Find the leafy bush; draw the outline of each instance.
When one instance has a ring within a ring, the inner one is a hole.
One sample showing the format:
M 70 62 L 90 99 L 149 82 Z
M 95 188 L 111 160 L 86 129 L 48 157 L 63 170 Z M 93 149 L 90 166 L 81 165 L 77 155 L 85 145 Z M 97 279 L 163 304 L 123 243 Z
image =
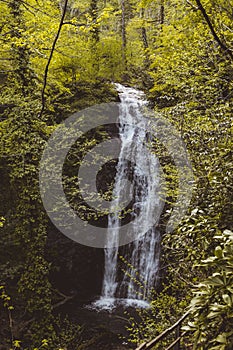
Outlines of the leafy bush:
M 199 284 L 197 286 L 197 291 L 195 291 L 195 296 L 191 302 L 191 309 L 193 312 L 194 320 L 186 329 L 194 331 L 194 349 L 209 350 L 231 350 L 233 347 L 233 232 L 226 230 L 220 235 L 214 237 L 219 241 L 219 245 L 215 249 L 214 256 L 212 256 L 202 262 L 202 266 L 212 270 L 212 272 L 208 278 Z

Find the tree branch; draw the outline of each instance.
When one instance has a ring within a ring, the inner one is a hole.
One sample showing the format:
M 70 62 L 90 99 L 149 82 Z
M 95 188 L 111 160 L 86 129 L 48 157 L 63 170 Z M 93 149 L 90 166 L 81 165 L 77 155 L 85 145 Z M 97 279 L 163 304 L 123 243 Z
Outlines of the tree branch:
M 145 342 L 140 345 L 136 350 L 143 350 L 148 349 L 148 350 L 153 348 L 159 341 L 163 339 L 177 327 L 189 316 L 190 312 L 191 311 L 187 311 L 177 322 L 170 327 L 168 328 L 159 335 L 154 339 L 147 343 Z
M 27 11 L 31 12 L 34 15 L 36 15 L 37 12 L 41 12 L 40 13 L 44 14 L 49 17 L 52 18 L 56 18 L 56 17 L 42 10 L 40 9 L 42 8 L 38 8 L 34 6 L 23 0 L 19 0 Z M 29 11 L 29 7 L 35 10 L 36 12 L 36 13 L 35 13 L 30 10 Z
M 72 296 L 67 296 L 63 294 L 62 294 L 64 299 L 58 302 L 54 305 L 52 305 L 52 309 L 58 308 L 59 307 L 63 305 L 70 300 L 71 300 L 77 295 L 75 294 L 70 295 Z
M 65 21 L 67 22 L 63 22 L 63 25 L 71 25 L 77 27 L 86 26 L 86 23 L 74 23 L 70 21 Z
M 230 57 L 233 61 L 233 55 L 231 51 L 220 39 L 213 26 L 207 13 L 200 0 L 196 0 L 197 5 L 199 9 L 202 13 L 204 18 L 205 18 L 206 22 L 207 23 L 210 30 L 214 38 L 219 45 Z
M 45 92 L 47 83 L 48 73 L 49 67 L 52 60 L 53 55 L 57 41 L 58 41 L 63 24 L 66 13 L 68 2 L 68 0 L 65 0 L 65 1 L 61 18 L 59 25 L 58 30 L 53 43 L 52 46 L 48 61 L 45 69 L 44 76 L 44 82 L 41 95 L 41 101 L 42 105 L 41 110 L 39 114 L 39 118 L 41 118 L 45 108 L 45 103 L 46 101 L 45 96 Z
M 185 1 L 196 11 L 200 9 L 199 8 L 192 4 L 192 2 L 188 0 Z

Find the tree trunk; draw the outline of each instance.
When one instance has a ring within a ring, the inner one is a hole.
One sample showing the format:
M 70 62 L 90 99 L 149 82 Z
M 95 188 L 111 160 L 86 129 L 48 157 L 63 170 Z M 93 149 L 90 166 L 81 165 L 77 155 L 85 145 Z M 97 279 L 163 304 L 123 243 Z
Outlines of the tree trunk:
M 127 46 L 126 29 L 126 15 L 125 4 L 125 0 L 121 0 L 121 9 L 122 13 L 121 18 L 121 23 L 122 41 L 122 52 L 123 66 L 126 71 L 127 69 L 127 65 L 126 50 Z
M 98 0 L 91 0 L 90 7 L 90 13 L 92 21 L 92 28 L 91 32 L 92 38 L 94 42 L 99 42 L 99 29 L 97 24 L 98 12 Z
M 98 0 L 91 0 L 89 12 L 91 17 L 92 22 L 91 25 L 92 26 L 91 33 L 91 47 L 90 47 L 92 59 L 93 75 L 94 77 L 98 75 L 99 69 L 99 58 L 98 49 L 97 45 L 100 39 L 99 34 L 99 28 L 97 23 L 98 15 Z
M 222 42 L 214 28 L 208 15 L 200 0 L 196 0 L 197 5 L 199 10 L 201 11 L 204 18 L 214 38 L 224 52 L 229 55 L 231 59 L 233 59 L 233 55 L 231 51 L 223 41 Z
M 161 0 L 160 11 L 160 25 L 162 26 L 164 23 L 165 14 L 164 13 L 164 0 Z
M 144 68 L 147 70 L 149 68 L 150 64 L 150 60 L 148 51 L 149 45 L 148 46 L 147 32 L 145 26 L 144 20 L 144 16 L 145 12 L 143 8 L 141 10 L 141 17 L 143 21 L 142 27 L 141 28 L 141 32 L 142 40 L 144 51 Z
M 24 97 L 31 92 L 33 88 L 33 76 L 32 72 L 29 67 L 29 51 L 26 44 L 21 46 L 16 45 L 13 41 L 16 41 L 22 37 L 21 30 L 25 28 L 22 22 L 21 2 L 17 0 L 13 0 L 8 3 L 9 10 L 12 17 L 12 21 L 10 25 L 11 27 L 11 40 L 13 69 L 14 69 L 12 80 L 16 82 L 16 88 L 20 90 Z

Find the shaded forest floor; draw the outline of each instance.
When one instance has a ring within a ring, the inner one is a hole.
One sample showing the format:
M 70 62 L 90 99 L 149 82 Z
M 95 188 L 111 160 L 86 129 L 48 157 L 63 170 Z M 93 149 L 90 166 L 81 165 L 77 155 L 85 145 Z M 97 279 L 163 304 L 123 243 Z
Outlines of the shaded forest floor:
M 125 310 L 122 308 L 118 308 L 112 312 L 104 311 L 98 311 L 94 309 L 90 309 L 88 304 L 80 304 L 80 301 L 74 299 L 61 307 L 57 310 L 62 314 L 68 316 L 72 323 L 83 325 L 84 327 L 82 335 L 82 344 L 79 350 L 99 350 L 97 349 L 106 350 L 132 350 L 136 347 L 131 344 L 131 346 L 127 341 L 127 333 L 126 326 L 129 325 L 128 320 L 128 316 L 125 316 Z M 129 311 L 131 314 L 132 310 Z

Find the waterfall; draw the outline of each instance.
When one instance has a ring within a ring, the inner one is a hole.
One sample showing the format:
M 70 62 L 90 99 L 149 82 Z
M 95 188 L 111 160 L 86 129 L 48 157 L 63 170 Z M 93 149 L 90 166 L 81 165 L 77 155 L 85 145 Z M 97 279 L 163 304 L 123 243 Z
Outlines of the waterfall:
M 107 238 L 115 248 L 105 248 L 105 261 L 104 274 L 101 299 L 96 302 L 96 306 L 104 308 L 112 308 L 118 300 L 123 301 L 127 304 L 148 305 L 151 290 L 156 286 L 158 273 L 160 250 L 160 233 L 154 226 L 154 217 L 161 207 L 161 203 L 158 192 L 159 192 L 160 174 L 158 158 L 151 153 L 145 146 L 148 141 L 148 133 L 145 126 L 145 120 L 142 112 L 147 102 L 146 101 L 143 92 L 131 88 L 116 84 L 120 99 L 119 126 L 119 136 L 121 143 L 121 148 L 116 169 L 115 181 L 112 195 L 111 210 L 112 214 L 109 214 L 108 221 L 108 233 Z M 126 195 L 133 199 L 131 217 L 132 221 L 135 215 L 140 215 L 140 219 L 137 223 L 132 225 L 131 228 L 136 234 L 139 227 L 146 232 L 142 237 L 122 248 L 117 246 L 118 240 L 119 227 L 121 224 L 121 205 L 125 200 Z M 131 183 L 129 189 L 126 191 L 126 184 L 127 180 Z

